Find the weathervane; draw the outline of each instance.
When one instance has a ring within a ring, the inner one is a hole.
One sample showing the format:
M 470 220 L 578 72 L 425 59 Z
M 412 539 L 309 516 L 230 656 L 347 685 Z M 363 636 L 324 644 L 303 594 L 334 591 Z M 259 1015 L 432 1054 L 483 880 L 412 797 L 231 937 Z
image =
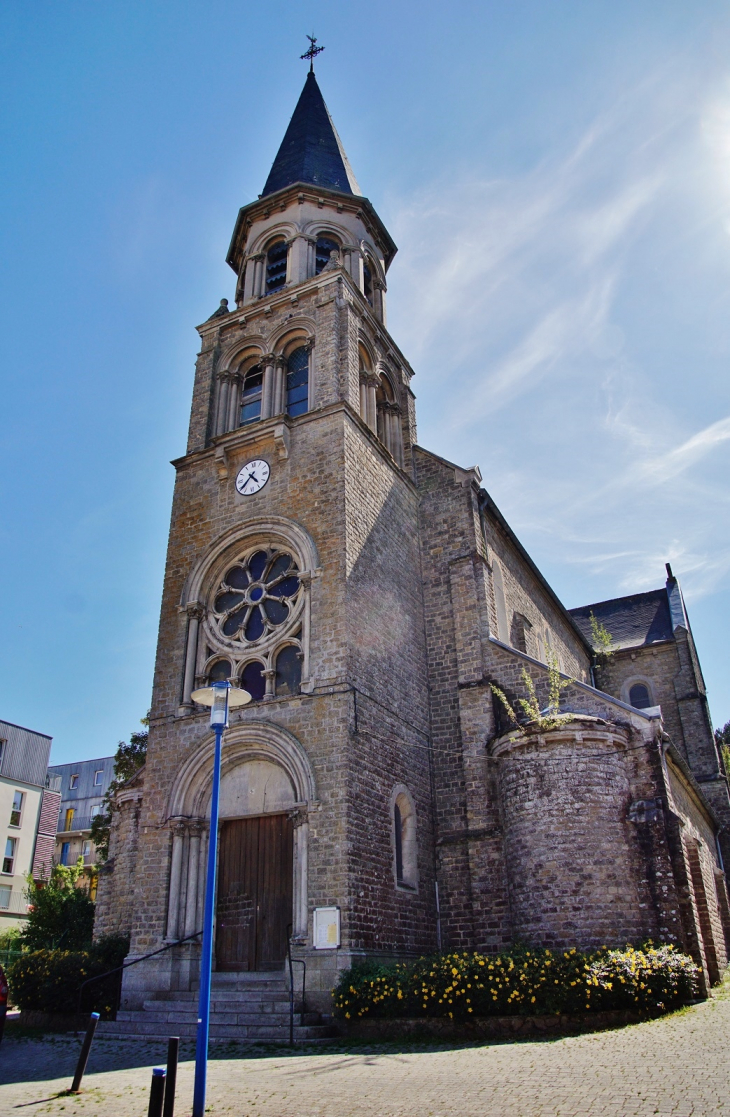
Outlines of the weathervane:
M 313 59 L 326 48 L 322 46 L 318 47 L 316 46 L 317 38 L 311 35 L 305 36 L 309 39 L 310 43 L 309 49 L 299 57 L 303 60 L 309 59 L 310 63 L 310 72 L 313 73 Z

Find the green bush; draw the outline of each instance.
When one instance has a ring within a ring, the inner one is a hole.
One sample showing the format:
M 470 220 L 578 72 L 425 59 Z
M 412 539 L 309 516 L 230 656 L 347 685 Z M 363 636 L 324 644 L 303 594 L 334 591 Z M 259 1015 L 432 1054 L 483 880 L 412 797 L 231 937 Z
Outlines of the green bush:
M 66 951 L 82 951 L 91 946 L 95 906 L 81 880 L 84 872 L 83 860 L 79 859 L 75 866 L 54 866 L 49 880 L 38 882 L 29 879 L 27 888 L 28 916 L 20 935 L 23 948 L 30 951 L 49 949 L 62 949 Z
M 94 943 L 87 951 L 39 950 L 27 952 L 9 966 L 7 975 L 12 1003 L 22 1009 L 59 1013 L 68 1013 L 97 1011 L 108 1017 L 116 1006 L 119 975 L 95 982 L 84 990 L 79 1003 L 80 986 L 87 979 L 101 974 L 120 965 L 128 951 L 128 940 L 120 937 L 109 937 Z
M 475 1017 L 524 1014 L 535 1015 L 628 1009 L 652 1014 L 665 1012 L 693 999 L 697 993 L 699 972 L 693 961 L 669 945 L 656 947 L 650 944 L 641 949 L 601 950 L 591 953 L 520 948 L 498 956 L 466 952 L 422 958 L 414 962 L 379 966 L 359 965 L 343 973 L 334 992 L 335 1010 L 339 1016 L 354 1020 L 364 1017 L 446 1017 L 462 1021 Z

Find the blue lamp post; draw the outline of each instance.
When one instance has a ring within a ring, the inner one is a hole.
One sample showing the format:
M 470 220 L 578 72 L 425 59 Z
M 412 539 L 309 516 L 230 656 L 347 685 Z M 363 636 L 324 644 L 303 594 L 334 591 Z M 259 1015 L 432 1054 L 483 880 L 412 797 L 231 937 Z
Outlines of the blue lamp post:
M 252 697 L 247 691 L 235 688 L 225 680 L 193 692 L 192 697 L 196 703 L 211 707 L 210 724 L 215 733 L 215 746 L 210 819 L 210 829 L 200 975 L 200 984 L 196 1047 L 196 1060 L 194 1084 L 193 1117 L 204 1117 L 206 1096 L 208 1047 L 215 902 L 222 739 L 224 729 L 228 727 L 228 709 L 248 704 Z

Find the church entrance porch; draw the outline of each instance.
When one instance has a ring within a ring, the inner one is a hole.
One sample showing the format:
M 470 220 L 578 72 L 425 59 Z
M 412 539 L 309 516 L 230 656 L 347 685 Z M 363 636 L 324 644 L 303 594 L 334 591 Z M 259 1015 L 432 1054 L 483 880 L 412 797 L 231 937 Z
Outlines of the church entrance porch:
M 221 826 L 216 921 L 216 967 L 218 971 L 264 971 L 281 969 L 287 953 L 287 937 L 292 921 L 293 879 L 293 820 L 286 813 L 225 820 Z

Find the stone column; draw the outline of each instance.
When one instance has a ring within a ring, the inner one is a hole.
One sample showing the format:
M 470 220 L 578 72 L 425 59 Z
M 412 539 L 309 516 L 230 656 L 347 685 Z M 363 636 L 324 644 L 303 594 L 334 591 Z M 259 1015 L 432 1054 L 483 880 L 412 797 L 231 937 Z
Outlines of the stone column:
M 197 890 L 196 923 L 194 930 L 201 930 L 203 926 L 205 897 L 207 874 L 208 841 L 209 831 L 208 826 L 201 821 L 201 837 L 199 851 Z M 197 941 L 202 942 L 202 938 Z
M 373 279 L 373 296 L 374 310 L 377 318 L 385 325 L 385 285 L 380 281 Z
M 197 655 L 198 632 L 200 620 L 203 614 L 203 608 L 199 602 L 189 602 L 186 607 L 188 619 L 183 695 L 183 706 L 193 706 L 191 694 L 195 686 L 195 674 Z
M 201 929 L 197 924 L 198 879 L 199 869 L 199 861 L 202 827 L 200 823 L 193 821 L 189 828 L 189 845 L 184 936 L 186 937 Z
M 302 648 L 302 689 L 310 686 L 310 667 L 309 642 L 311 619 L 311 593 L 312 575 L 311 571 L 302 571 L 298 577 L 303 588 L 304 595 L 304 605 L 302 615 L 302 629 L 300 641 Z
M 286 359 L 280 354 L 276 359 L 274 374 L 273 415 L 280 415 L 285 411 L 286 403 Z
M 218 373 L 218 387 L 217 410 L 215 424 L 215 435 L 225 434 L 226 428 L 228 401 L 228 386 L 229 374 L 227 370 L 223 370 Z
M 361 378 L 360 383 L 360 414 L 362 419 L 367 423 L 367 409 L 368 405 L 367 388 L 367 384 L 366 380 Z
M 238 374 L 231 373 L 229 377 L 228 404 L 228 410 L 226 430 L 229 431 L 235 429 L 239 426 L 240 416 L 240 397 L 241 379 Z
M 173 833 L 167 927 L 167 938 L 173 941 L 181 937 L 179 932 L 180 922 L 180 905 L 184 843 L 186 828 L 185 824 L 178 820 L 173 824 Z
M 245 268 L 243 290 L 243 299 L 244 303 L 250 302 L 254 297 L 255 257 L 250 256 L 246 259 Z
M 262 390 L 262 403 L 261 418 L 266 419 L 277 413 L 274 409 L 275 381 L 275 369 L 276 357 L 272 352 L 262 357 L 261 363 L 264 368 Z
M 366 386 L 366 423 L 375 434 L 377 434 L 377 401 L 376 394 L 379 383 L 379 379 L 377 375 L 372 374 L 367 377 Z
M 292 938 L 300 940 L 306 940 L 308 925 L 308 818 L 306 810 L 299 809 L 291 814 L 294 826 L 293 841 L 294 845 L 293 852 L 294 871 L 293 876 L 293 887 Z
M 276 672 L 274 668 L 264 669 L 263 675 L 264 674 L 266 685 L 264 701 L 271 701 L 275 696 L 275 682 Z
M 265 263 L 266 257 L 262 254 L 258 254 L 252 258 L 253 264 L 252 299 L 258 299 L 263 295 L 264 291 L 265 269 Z

